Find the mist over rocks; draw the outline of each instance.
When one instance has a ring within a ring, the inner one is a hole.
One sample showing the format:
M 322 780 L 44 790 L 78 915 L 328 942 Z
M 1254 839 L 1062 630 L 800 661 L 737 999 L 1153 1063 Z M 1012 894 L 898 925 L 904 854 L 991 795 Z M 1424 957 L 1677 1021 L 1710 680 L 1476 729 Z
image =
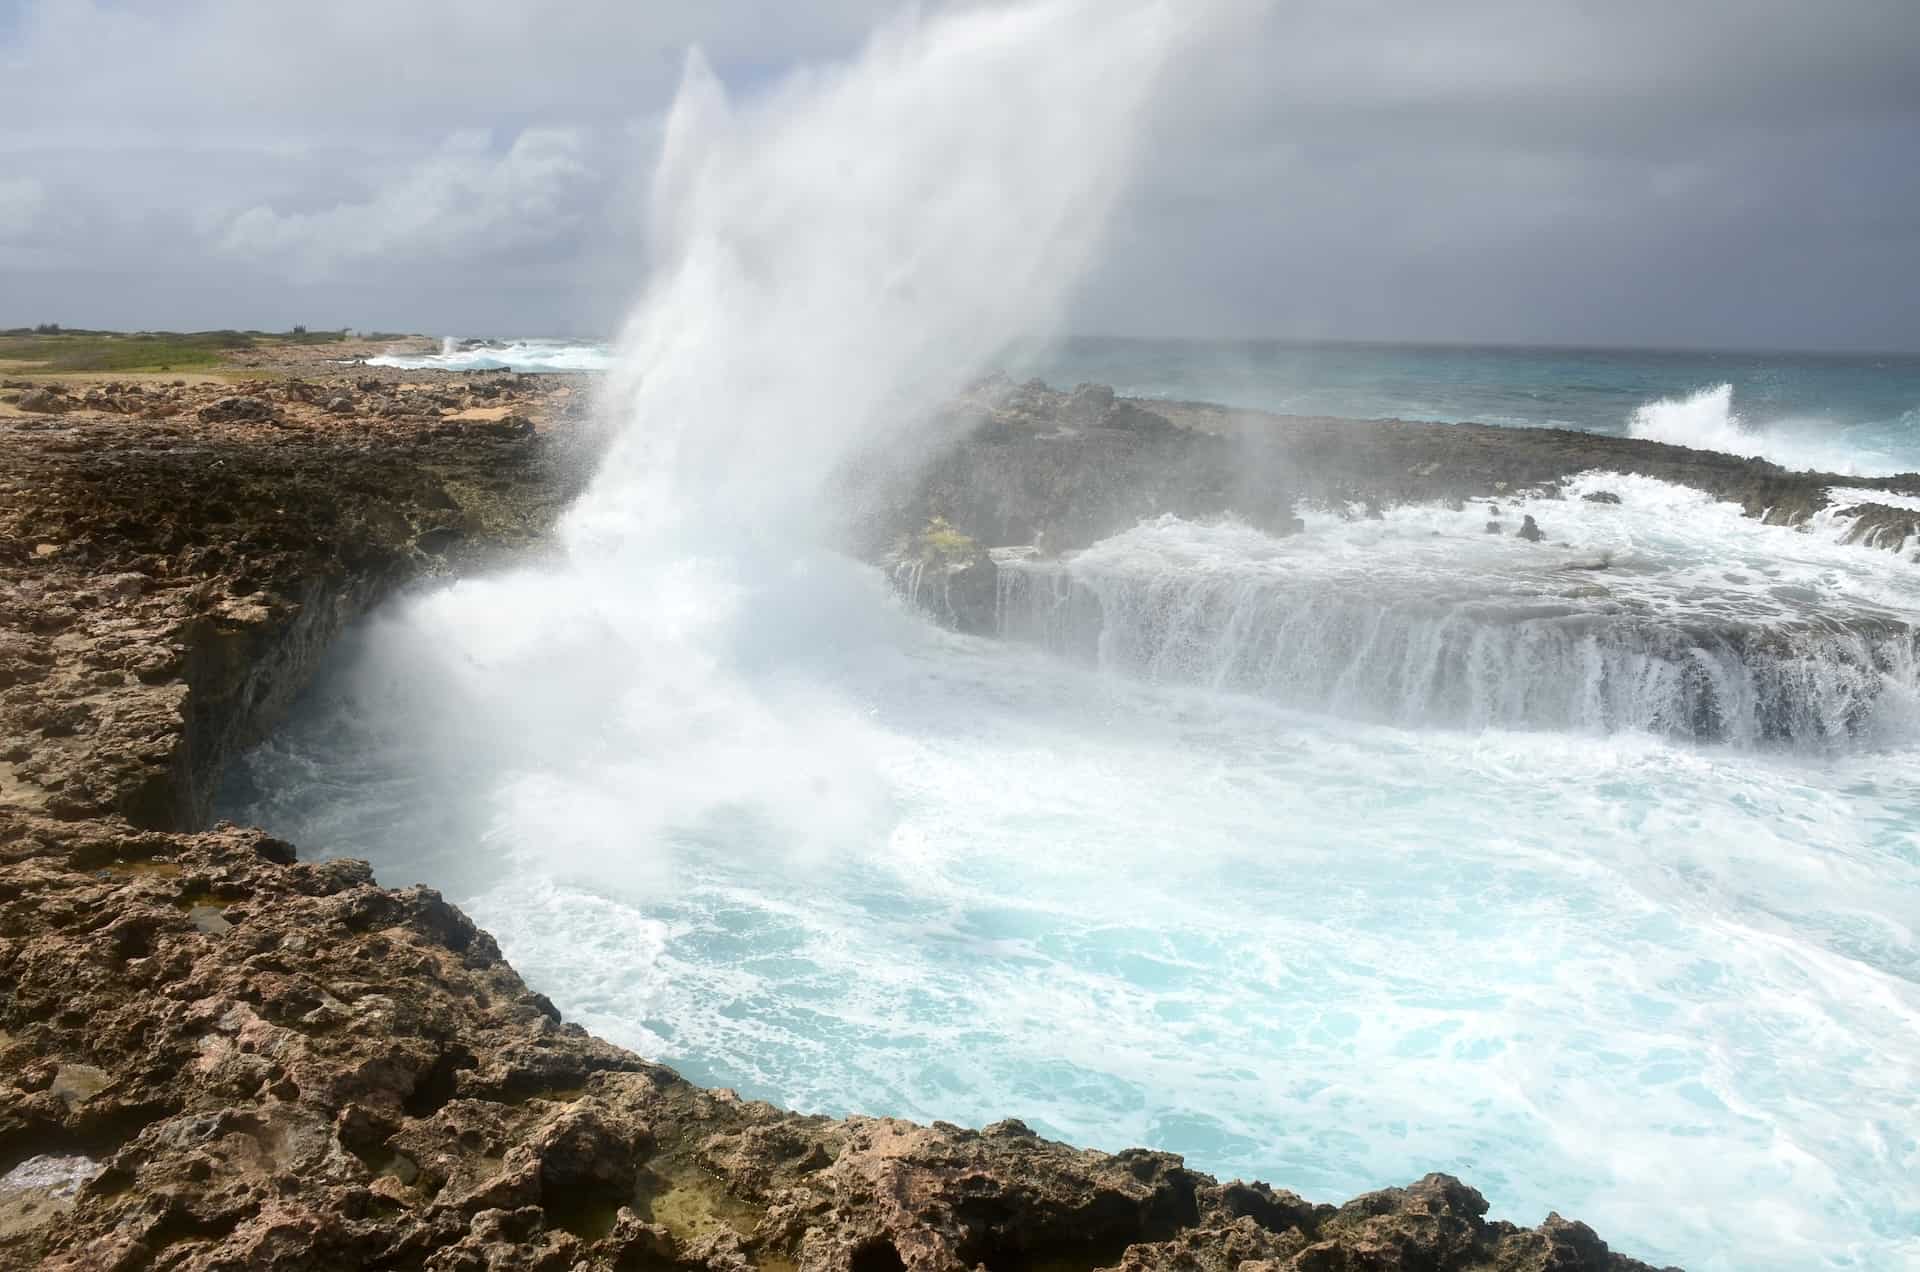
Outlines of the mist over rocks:
M 936 430 L 957 437 L 917 469 L 863 529 L 866 549 L 896 563 L 903 559 L 899 536 L 914 538 L 936 517 L 982 549 L 1026 545 L 1049 557 L 1076 550 L 1163 513 L 1196 518 L 1233 514 L 1274 534 L 1291 533 L 1299 491 L 1286 469 L 1261 464 L 1257 449 L 1226 435 L 1178 427 L 1149 404 L 1117 397 L 1108 386 L 1088 384 L 1066 393 L 1034 380 L 1018 385 L 997 375 L 979 383 L 943 411 Z
M 877 513 L 865 532 L 864 551 L 875 556 L 937 516 L 988 549 L 1031 544 L 1048 555 L 1077 550 L 1153 515 L 1233 516 L 1270 534 L 1294 531 L 1296 506 L 1356 507 L 1375 517 L 1383 507 L 1429 502 L 1455 504 L 1520 492 L 1556 499 L 1569 478 L 1594 470 L 1646 476 L 1703 491 L 1768 525 L 1803 525 L 1849 487 L 1920 496 L 1920 474 L 1874 477 L 1791 470 L 1776 463 L 1648 440 L 1568 430 L 1276 415 L 1201 403 L 1121 398 L 1108 386 L 1086 384 L 1069 391 L 994 375 L 972 387 L 943 413 L 942 429 L 954 438 Z M 1856 531 L 1856 540 L 1897 549 L 1899 514 L 1879 518 Z M 1619 495 L 1602 489 L 1581 496 L 1589 503 L 1619 503 Z
M 30 416 L 0 417 L 8 551 L 0 559 L 0 622 L 24 654 L 4 678 L 13 685 L 0 700 L 0 726 L 10 737 L 3 771 L 9 800 L 63 818 L 115 815 L 146 828 L 187 829 L 203 824 L 226 759 L 273 724 L 337 634 L 378 600 L 416 577 L 481 562 L 540 536 L 584 477 L 585 457 L 567 430 L 536 437 L 525 421 L 471 420 L 427 400 L 404 416 L 341 415 L 313 405 L 322 395 L 296 380 L 240 386 L 112 383 L 91 390 L 50 430 Z M 554 379 L 517 408 L 557 421 L 572 399 L 569 386 Z M 444 387 L 419 393 L 421 399 L 461 401 Z

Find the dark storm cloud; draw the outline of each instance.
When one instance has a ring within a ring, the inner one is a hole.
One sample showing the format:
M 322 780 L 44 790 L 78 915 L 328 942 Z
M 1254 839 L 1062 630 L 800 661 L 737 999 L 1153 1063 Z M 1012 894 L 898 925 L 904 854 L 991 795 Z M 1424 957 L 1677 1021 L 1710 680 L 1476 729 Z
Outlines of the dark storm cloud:
M 1254 30 L 1202 45 L 1176 76 L 1138 184 L 1075 319 L 1084 329 L 1140 333 L 1815 347 L 1920 347 L 1920 12 L 1911 0 L 1671 2 L 1314 0 L 1274 4 Z M 102 324 L 335 323 L 458 331 L 585 331 L 610 327 L 639 281 L 645 177 L 686 44 L 701 42 L 735 90 L 750 91 L 800 62 L 844 54 L 890 3 L 524 4 L 121 4 L 28 0 L 0 17 L 0 168 L 0 320 Z

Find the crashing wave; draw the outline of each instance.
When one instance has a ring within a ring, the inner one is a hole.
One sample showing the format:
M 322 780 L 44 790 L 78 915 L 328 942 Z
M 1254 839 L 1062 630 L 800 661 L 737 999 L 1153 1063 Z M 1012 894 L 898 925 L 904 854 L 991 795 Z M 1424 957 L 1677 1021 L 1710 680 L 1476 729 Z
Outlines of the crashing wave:
M 1280 541 L 1231 523 L 1209 526 L 1163 517 L 1068 558 L 996 553 L 998 632 L 1136 678 L 1257 694 L 1295 707 L 1411 726 L 1634 732 L 1742 745 L 1777 744 L 1826 748 L 1900 736 L 1920 699 L 1920 634 L 1905 603 L 1910 566 L 1838 546 L 1849 527 L 1843 517 L 1811 535 L 1745 522 L 1735 509 L 1657 481 L 1593 474 L 1575 480 L 1564 500 L 1516 500 L 1499 516 L 1536 515 L 1552 532 L 1544 545 L 1487 533 L 1488 509 L 1405 508 L 1374 522 L 1321 515 L 1306 533 Z
M 1629 434 L 1636 438 L 1774 462 L 1790 469 L 1852 475 L 1896 471 L 1898 466 L 1887 456 L 1861 450 L 1857 445 L 1839 444 L 1830 425 L 1817 429 L 1783 421 L 1761 430 L 1734 409 L 1732 384 L 1723 383 L 1683 396 L 1657 399 L 1637 407 L 1629 422 Z
M 507 370 L 518 372 L 606 372 L 613 364 L 613 354 L 606 345 L 546 340 L 520 340 L 505 342 L 455 341 L 446 337 L 438 354 L 384 354 L 368 359 L 368 364 L 410 370 L 478 371 Z

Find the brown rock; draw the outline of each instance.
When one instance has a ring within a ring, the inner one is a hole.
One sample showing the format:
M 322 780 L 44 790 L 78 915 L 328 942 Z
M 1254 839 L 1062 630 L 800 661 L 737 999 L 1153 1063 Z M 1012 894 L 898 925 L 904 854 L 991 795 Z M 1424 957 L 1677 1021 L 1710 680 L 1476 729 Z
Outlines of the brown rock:
M 15 403 L 20 411 L 39 414 L 59 414 L 72 410 L 77 404 L 63 394 L 50 389 L 45 388 L 28 391 Z

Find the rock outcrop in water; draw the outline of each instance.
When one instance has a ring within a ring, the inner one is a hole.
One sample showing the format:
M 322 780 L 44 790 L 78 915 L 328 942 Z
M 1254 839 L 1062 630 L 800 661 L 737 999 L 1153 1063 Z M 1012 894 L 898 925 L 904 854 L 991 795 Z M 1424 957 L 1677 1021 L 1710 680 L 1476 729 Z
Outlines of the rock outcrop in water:
M 1078 550 L 1161 514 L 1201 522 L 1226 515 L 1282 537 L 1296 527 L 1295 508 L 1333 509 L 1349 519 L 1382 520 L 1385 507 L 1413 503 L 1458 509 L 1476 539 L 1517 539 L 1547 551 L 1567 482 L 1593 469 L 1656 478 L 1737 505 L 1758 524 L 1801 526 L 1838 499 L 1847 543 L 1900 551 L 1920 532 L 1920 513 L 1878 502 L 1847 503 L 1848 486 L 1920 493 L 1920 476 L 1869 479 L 1789 471 L 1770 463 L 1648 441 L 1561 431 L 1279 417 L 1190 404 L 1129 402 L 1090 385 L 1070 393 L 1001 381 L 985 384 L 959 406 L 961 437 L 895 499 L 886 527 L 933 526 L 976 549 L 964 568 L 926 569 L 926 531 L 909 529 L 878 555 L 922 607 L 962 630 L 1016 637 L 1129 674 L 1263 694 L 1293 706 L 1412 725 L 1632 730 L 1706 741 L 1830 748 L 1875 736 L 1886 689 L 1902 702 L 1920 692 L 1920 629 L 1897 612 L 1789 613 L 1791 589 L 1775 589 L 1782 618 L 1758 619 L 1706 603 L 1703 581 L 1691 580 L 1653 604 L 1633 593 L 1629 570 L 1612 587 L 1567 583 L 1543 555 L 1448 574 L 1454 559 L 1428 553 L 1423 573 L 1384 559 L 1372 573 L 1325 575 L 1311 568 L 1134 570 Z M 1619 506 L 1619 494 L 1600 488 L 1579 497 L 1586 504 Z M 1604 569 L 1605 561 L 1573 560 L 1558 569 Z
M 1070 393 L 1056 392 L 1037 382 L 1016 386 L 1002 378 L 983 382 L 948 410 L 959 440 L 919 471 L 911 488 L 881 515 L 883 525 L 917 528 L 936 516 L 983 545 L 1037 544 L 1048 555 L 1081 548 L 1157 514 L 1208 517 L 1231 510 L 1249 523 L 1278 534 L 1290 531 L 1299 491 L 1287 469 L 1263 464 L 1257 451 L 1229 436 L 1174 426 L 1166 416 L 1137 402 L 1115 398 L 1110 388 L 1086 385 Z
M 415 577 L 530 542 L 576 481 L 551 384 L 496 390 L 478 416 L 467 380 L 414 374 L 366 383 L 260 384 L 241 393 L 272 408 L 197 412 L 231 390 L 118 391 L 135 408 L 0 420 L 0 989 L 0 1264 L 60 1269 L 419 1268 L 443 1269 L 703 1268 L 868 1272 L 1125 1268 L 1135 1272 L 1484 1269 L 1629 1272 L 1643 1267 L 1557 1215 L 1532 1230 L 1487 1220 L 1479 1193 L 1440 1174 L 1330 1208 L 1258 1184 L 1218 1183 L 1164 1153 L 1090 1153 L 1043 1141 L 1013 1121 L 975 1131 L 879 1119 L 803 1117 L 693 1085 L 568 1023 L 503 962 L 494 941 L 428 888 L 382 889 L 362 862 L 306 860 L 259 830 L 200 827 L 217 770 L 298 691 L 320 649 L 363 607 Z M 1068 540 L 1128 514 L 1155 455 L 1205 480 L 1160 488 L 1172 502 L 1223 498 L 1218 444 L 1186 442 L 1090 393 L 1091 430 L 1128 439 L 1092 480 L 1059 458 L 1037 490 L 1064 489 Z M 996 457 L 982 459 L 1005 516 L 1040 506 Z M 969 482 L 947 469 L 956 501 Z
M 884 525 L 905 528 L 937 515 L 990 547 L 1048 541 L 1054 552 L 1081 547 L 1153 515 L 1207 516 L 1230 511 L 1250 524 L 1284 534 L 1297 503 L 1356 507 L 1480 500 L 1528 491 L 1550 492 L 1578 473 L 1599 470 L 1650 477 L 1701 490 L 1769 524 L 1798 525 L 1833 502 L 1830 491 L 1852 487 L 1920 497 L 1920 474 L 1875 478 L 1793 471 L 1774 463 L 1647 440 L 1564 430 L 1273 415 L 1196 403 L 1122 400 L 1098 385 L 1061 393 L 1038 382 L 1017 386 L 998 378 L 978 386 L 952 408 L 960 438 L 886 509 Z M 1897 549 L 1893 531 L 1920 533 L 1920 513 L 1862 501 L 1874 524 L 1861 541 Z M 1590 501 L 1619 503 L 1619 495 L 1599 490 Z
M 1231 512 L 1277 535 L 1292 531 L 1297 491 L 1281 471 L 1248 463 L 1248 449 L 1230 438 L 1175 426 L 1161 414 L 1092 384 L 1064 394 L 1035 381 L 1021 386 L 998 377 L 983 382 L 948 409 L 945 430 L 958 438 L 876 515 L 863 550 L 887 562 L 908 594 L 963 631 L 994 631 L 994 570 L 985 550 L 1002 545 L 1029 545 L 1044 558 L 1079 549 L 1158 514 L 1204 518 Z M 962 564 L 938 550 L 943 536 L 978 546 L 977 555 Z

